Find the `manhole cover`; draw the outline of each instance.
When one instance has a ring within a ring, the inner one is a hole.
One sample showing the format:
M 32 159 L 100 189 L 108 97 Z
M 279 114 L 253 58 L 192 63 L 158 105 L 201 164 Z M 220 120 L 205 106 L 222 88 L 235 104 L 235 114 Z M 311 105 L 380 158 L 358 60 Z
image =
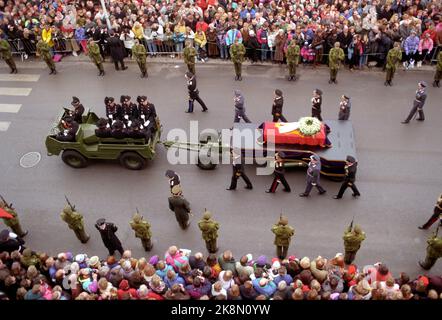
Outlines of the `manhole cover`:
M 22 156 L 20 160 L 20 166 L 24 168 L 29 168 L 33 167 L 39 163 L 41 159 L 41 154 L 38 152 L 29 152 Z

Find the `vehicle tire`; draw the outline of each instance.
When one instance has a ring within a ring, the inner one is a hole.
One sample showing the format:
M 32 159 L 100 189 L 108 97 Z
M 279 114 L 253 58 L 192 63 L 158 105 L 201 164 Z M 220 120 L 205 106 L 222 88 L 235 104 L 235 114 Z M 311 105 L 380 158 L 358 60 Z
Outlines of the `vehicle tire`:
M 145 166 L 146 162 L 146 160 L 136 152 L 125 152 L 120 156 L 119 160 L 122 166 L 123 166 L 128 169 L 133 170 L 140 170 Z
M 83 168 L 87 166 L 88 165 L 88 161 L 86 157 L 85 157 L 80 153 L 74 150 L 64 150 L 62 154 L 62 159 L 64 163 L 71 167 L 76 168 Z

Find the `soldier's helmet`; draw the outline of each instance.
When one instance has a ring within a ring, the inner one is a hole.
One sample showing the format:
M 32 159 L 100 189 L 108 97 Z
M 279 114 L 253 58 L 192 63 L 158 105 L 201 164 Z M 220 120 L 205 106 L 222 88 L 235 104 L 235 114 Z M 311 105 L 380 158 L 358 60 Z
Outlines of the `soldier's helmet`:
M 287 225 L 288 223 L 288 218 L 284 216 L 281 216 L 279 220 L 279 224 L 282 225 Z
M 64 213 L 68 214 L 72 214 L 73 212 L 70 206 L 68 205 L 66 205 L 63 210 Z
M 362 234 L 363 231 L 362 230 L 360 226 L 359 225 L 355 225 L 354 228 L 354 233 L 358 234 Z
M 203 215 L 203 219 L 208 220 L 210 219 L 212 215 L 210 211 L 206 210 L 205 211 Z
M 138 223 L 142 221 L 143 217 L 137 212 L 138 213 L 135 213 L 133 217 L 133 221 L 136 223 Z

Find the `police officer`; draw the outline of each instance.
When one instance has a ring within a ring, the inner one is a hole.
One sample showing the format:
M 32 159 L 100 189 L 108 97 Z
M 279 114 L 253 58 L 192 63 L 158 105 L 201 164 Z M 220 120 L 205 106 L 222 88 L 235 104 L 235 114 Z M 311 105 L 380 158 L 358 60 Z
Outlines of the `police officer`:
M 202 233 L 202 237 L 206 244 L 206 247 L 209 253 L 214 253 L 218 251 L 217 244 L 218 233 L 219 227 L 219 223 L 212 219 L 211 212 L 206 209 L 203 215 L 203 218 L 198 222 L 198 226 Z
M 70 112 L 70 114 L 77 123 L 82 123 L 82 116 L 85 110 L 84 106 L 81 104 L 79 98 L 74 96 L 72 99 L 71 105 L 74 107 L 74 110 Z
M 122 256 L 124 252 L 121 242 L 118 238 L 115 233 L 117 232 L 118 228 L 116 225 L 110 222 L 106 222 L 105 218 L 101 218 L 96 221 L 95 227 L 100 233 L 103 242 L 105 246 L 108 250 L 111 257 L 117 250 Z
M 440 87 L 440 81 L 442 78 L 442 49 L 437 56 L 437 61 L 436 70 L 434 78 L 433 87 Z
M 274 245 L 276 245 L 276 249 L 278 258 L 282 260 L 287 256 L 288 248 L 290 244 L 291 238 L 294 236 L 295 232 L 294 228 L 288 225 L 288 221 L 287 217 L 281 215 L 278 222 L 272 226 L 271 230 L 275 235 Z
M 244 60 L 244 57 L 246 53 L 246 50 L 243 44 L 239 42 L 238 38 L 235 38 L 234 42 L 230 47 L 229 51 L 231 58 L 232 61 L 234 65 L 236 77 L 235 76 L 235 81 L 241 81 L 242 79 L 242 64 Z
M 338 120 L 348 120 L 350 115 L 351 105 L 350 99 L 348 96 L 344 95 L 342 95 L 341 98 L 340 106 L 338 116 Z
M 252 183 L 248 177 L 245 172 L 244 165 L 240 154 L 235 152 L 233 149 L 231 153 L 232 159 L 232 168 L 233 170 L 230 187 L 225 190 L 236 190 L 238 180 L 241 176 L 246 184 L 246 189 L 253 189 Z
M 148 77 L 146 63 L 147 58 L 147 54 L 146 49 L 143 44 L 140 44 L 138 39 L 135 39 L 135 43 L 133 47 L 132 48 L 132 53 L 136 60 L 138 65 L 141 72 L 141 78 Z
M 341 199 L 346 189 L 349 187 L 352 189 L 354 198 L 355 197 L 360 196 L 360 194 L 355 184 L 356 175 L 357 169 L 357 163 L 356 159 L 352 156 L 347 156 L 346 160 L 345 171 L 345 177 L 338 194 L 333 197 L 335 199 Z
M 6 39 L 1 39 L 0 42 L 0 55 L 2 59 L 4 59 L 7 64 L 10 68 L 11 69 L 10 74 L 17 73 L 17 68 L 14 59 L 13 59 L 10 45 Z
M 202 112 L 206 112 L 208 109 L 203 101 L 200 97 L 199 94 L 199 90 L 197 89 L 197 85 L 196 78 L 194 74 L 190 72 L 186 72 L 185 77 L 187 80 L 187 85 L 189 97 L 188 100 L 188 109 L 185 113 L 193 113 L 194 103 L 195 100 L 200 104 L 202 108 Z
M 166 171 L 165 175 L 169 180 L 169 185 L 171 189 L 171 191 L 174 186 L 180 186 L 180 178 L 178 174 L 174 171 L 169 169 L 169 170 Z
M 140 238 L 143 247 L 145 251 L 149 251 L 152 249 L 153 245 L 151 241 L 151 239 L 152 235 L 150 230 L 151 226 L 138 212 L 136 213 L 135 213 L 132 219 L 129 223 L 131 227 L 134 231 L 135 233 L 135 237 Z
M 426 257 L 424 261 L 419 261 L 419 265 L 424 269 L 429 271 L 436 262 L 438 258 L 442 257 L 442 238 L 438 236 L 436 231 L 427 241 L 428 246 L 427 247 L 427 252 Z
M 300 51 L 300 47 L 299 46 L 296 42 L 295 40 L 291 40 L 289 46 L 288 46 L 286 55 L 289 74 L 288 78 L 288 81 L 296 81 L 297 79 L 296 72 L 296 68 L 299 62 Z
M 361 243 L 365 240 L 366 236 L 359 225 L 352 226 L 353 221 L 345 231 L 343 236 L 345 253 L 344 260 L 345 264 L 351 264 L 354 260 L 356 256 L 357 251 L 360 249 Z
M 308 197 L 310 192 L 314 185 L 316 187 L 321 195 L 325 193 L 326 189 L 325 191 L 320 184 L 320 180 L 321 162 L 319 157 L 315 154 L 311 156 L 310 155 L 310 160 L 309 165 L 307 171 L 307 183 L 305 191 L 298 196 L 303 197 Z
M 426 120 L 425 119 L 423 109 L 427 96 L 426 89 L 427 85 L 425 81 L 420 81 L 418 84 L 418 89 L 416 92 L 415 99 L 413 102 L 413 106 L 408 116 L 402 123 L 405 124 L 409 123 L 409 122 L 416 113 L 417 112 L 419 113 L 419 117 L 415 120 L 422 121 Z
M 55 138 L 60 141 L 71 142 L 75 142 L 76 133 L 77 133 L 79 126 L 79 124 L 75 121 L 74 121 L 72 117 L 69 116 L 61 120 L 62 129 L 57 135 Z
M 76 236 L 81 242 L 82 243 L 87 243 L 90 237 L 85 231 L 84 226 L 84 220 L 82 215 L 69 205 L 66 205 L 63 210 L 60 214 L 61 219 L 68 224 L 69 229 L 73 230 Z
M 168 198 L 169 206 L 170 210 L 174 212 L 176 219 L 178 223 L 182 229 L 187 229 L 190 224 L 189 219 L 189 214 L 191 214 L 190 203 L 183 197 L 181 188 L 179 185 L 175 185 L 171 190 L 172 196 Z
M 334 46 L 335 47 L 330 50 L 329 55 L 329 59 L 330 77 L 329 84 L 333 83 L 337 84 L 338 83 L 336 79 L 340 65 L 341 61 L 345 60 L 345 55 L 343 50 L 344 49 L 340 48 L 340 42 L 335 42 Z
M 284 101 L 282 91 L 278 89 L 276 89 L 274 93 L 274 99 L 272 107 L 273 122 L 277 122 L 280 120 L 283 122 L 287 122 L 286 118 L 282 115 L 282 110 Z
M 234 123 L 238 123 L 242 119 L 247 123 L 251 123 L 245 112 L 244 99 L 244 98 L 240 90 L 234 90 L 234 100 L 235 110 Z
M 322 91 L 319 89 L 315 89 L 313 92 L 313 96 L 311 100 L 312 104 L 312 109 L 311 114 L 312 112 L 312 117 L 315 117 L 322 122 L 323 120 L 321 115 L 322 95 Z
M 191 42 L 189 41 L 187 41 L 185 47 L 184 51 L 183 49 L 184 61 L 187 66 L 188 70 L 188 71 L 194 75 L 196 74 L 195 71 L 195 58 L 197 55 L 196 49 L 193 47 Z
M 275 153 L 275 160 L 274 177 L 273 181 L 271 185 L 270 189 L 266 190 L 266 193 L 275 193 L 276 190 L 279 183 L 282 183 L 284 187 L 284 191 L 287 192 L 291 192 L 291 189 L 288 183 L 285 178 L 284 173 L 284 161 L 285 153 L 283 152 L 279 152 Z
M 51 71 L 49 74 L 57 74 L 57 73 L 54 62 L 52 57 L 51 50 L 49 46 L 46 42 L 41 39 L 41 35 L 37 37 L 38 41 L 36 47 L 36 54 L 43 59 Z
M 420 229 L 427 229 L 434 223 L 438 220 L 440 220 L 440 225 L 442 225 L 442 194 L 441 194 L 438 199 L 434 208 L 434 212 L 433 214 L 427 222 L 423 225 L 418 227 Z
M 115 103 L 115 99 L 112 97 L 105 97 L 104 102 L 105 104 L 106 116 L 109 120 L 110 125 L 111 124 L 116 120 L 121 120 L 122 116 L 121 105 Z
M 103 118 L 101 118 L 96 122 L 97 129 L 95 129 L 95 135 L 100 138 L 106 138 L 111 137 L 111 133 L 110 126 L 107 119 Z
M 12 218 L 8 219 L 4 218 L 3 220 L 6 226 L 7 226 L 16 234 L 21 238 L 22 238 L 28 234 L 28 231 L 23 231 L 22 227 L 19 220 L 18 216 L 15 210 L 12 206 L 12 204 L 7 204 L 3 199 L 1 200 L 0 201 L 0 208 L 4 209 L 6 212 L 13 216 Z
M 402 53 L 399 42 L 395 42 L 394 47 L 388 51 L 386 62 L 386 80 L 384 84 L 386 86 L 392 86 L 392 80 L 396 71 L 397 64 L 402 60 Z
M 105 72 L 103 66 L 103 59 L 100 53 L 100 49 L 98 44 L 92 39 L 94 38 L 90 38 L 88 41 L 88 46 L 87 44 L 88 51 L 88 55 L 92 61 L 96 66 L 98 68 L 99 72 L 98 76 L 104 76 Z

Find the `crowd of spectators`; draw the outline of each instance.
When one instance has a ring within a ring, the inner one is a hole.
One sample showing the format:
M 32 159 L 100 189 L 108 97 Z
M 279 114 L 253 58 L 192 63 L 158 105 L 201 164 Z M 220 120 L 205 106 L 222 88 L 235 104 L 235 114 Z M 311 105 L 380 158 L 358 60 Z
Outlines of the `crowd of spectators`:
M 228 0 L 106 0 L 107 17 L 98 0 L 0 0 L 1 29 L 7 39 L 20 39 L 27 57 L 32 54 L 36 39 L 39 35 L 56 51 L 70 52 L 74 55 L 87 51 L 86 40 L 91 37 L 100 44 L 101 54 L 107 55 L 106 40 L 111 32 L 118 32 L 130 57 L 134 39 L 139 39 L 145 46 L 152 57 L 165 53 L 174 56 L 181 53 L 185 42 L 189 41 L 201 52 L 213 58 L 229 59 L 229 47 L 236 37 L 246 45 L 248 57 L 253 61 L 272 61 L 283 64 L 287 46 L 290 41 L 296 41 L 302 49 L 301 58 L 304 63 L 327 63 L 327 54 L 335 42 L 339 41 L 345 53 L 346 61 L 350 68 L 361 67 L 372 61 L 379 66 L 384 66 L 386 54 L 395 42 L 400 42 L 404 52 L 404 67 L 418 66 L 432 58 L 435 50 L 442 45 L 442 2 L 438 0 Z

